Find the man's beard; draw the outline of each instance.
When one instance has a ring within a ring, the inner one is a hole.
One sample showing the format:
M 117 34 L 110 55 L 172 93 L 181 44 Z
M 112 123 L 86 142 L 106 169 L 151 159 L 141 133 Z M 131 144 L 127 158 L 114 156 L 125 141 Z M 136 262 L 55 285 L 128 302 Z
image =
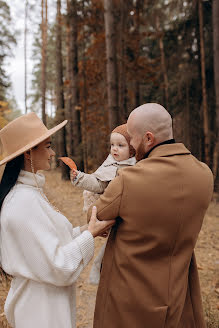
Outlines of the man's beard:
M 136 155 L 135 156 L 137 161 L 139 161 L 143 159 L 146 153 L 145 154 L 145 149 L 144 145 L 143 138 L 142 138 L 141 142 L 138 147 L 136 151 Z

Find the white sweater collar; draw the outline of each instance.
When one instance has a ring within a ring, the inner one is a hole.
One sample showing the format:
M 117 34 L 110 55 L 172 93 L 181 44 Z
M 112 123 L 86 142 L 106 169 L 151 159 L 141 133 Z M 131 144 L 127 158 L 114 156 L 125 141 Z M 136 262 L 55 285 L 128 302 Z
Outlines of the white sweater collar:
M 41 188 L 42 188 L 45 183 L 45 176 L 43 174 L 39 173 L 33 174 L 32 172 L 24 171 L 26 170 L 21 170 L 17 180 L 17 182 L 23 184 L 35 187 L 37 187 L 36 182 L 37 180 L 38 187 Z M 34 179 L 36 178 L 36 180 Z M 34 177 L 35 175 L 35 178 Z

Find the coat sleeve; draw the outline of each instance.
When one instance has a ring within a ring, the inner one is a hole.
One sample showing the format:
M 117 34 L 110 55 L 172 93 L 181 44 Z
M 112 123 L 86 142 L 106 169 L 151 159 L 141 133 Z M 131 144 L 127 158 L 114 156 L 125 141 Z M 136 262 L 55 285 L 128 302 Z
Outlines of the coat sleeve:
M 97 218 L 100 220 L 109 220 L 117 218 L 120 214 L 120 207 L 123 189 L 123 179 L 122 172 L 120 173 L 119 171 L 119 174 L 115 179 L 111 181 L 109 185 L 106 189 L 104 193 L 100 197 L 94 205 L 97 207 Z M 91 214 L 92 209 L 92 205 L 88 211 L 87 218 L 89 223 Z
M 58 286 L 65 286 L 72 285 L 77 279 L 84 268 L 93 257 L 94 249 L 94 239 L 89 231 L 85 231 L 73 239 L 78 233 L 77 229 L 73 231 L 73 234 L 69 234 L 68 242 L 60 241 L 57 232 L 56 228 L 51 219 L 47 214 L 39 200 L 34 198 L 29 200 L 32 206 L 25 206 L 19 213 L 9 212 L 6 219 L 5 234 L 5 257 L 7 261 L 6 266 L 9 270 L 9 274 L 18 276 L 44 283 L 49 283 Z
M 73 185 L 74 185 L 82 189 L 87 190 L 91 192 L 97 193 L 99 194 L 103 193 L 109 182 L 107 181 L 102 181 L 98 179 L 98 178 L 91 174 L 87 174 L 83 172 L 79 172 L 79 173 L 76 179 L 73 181 Z

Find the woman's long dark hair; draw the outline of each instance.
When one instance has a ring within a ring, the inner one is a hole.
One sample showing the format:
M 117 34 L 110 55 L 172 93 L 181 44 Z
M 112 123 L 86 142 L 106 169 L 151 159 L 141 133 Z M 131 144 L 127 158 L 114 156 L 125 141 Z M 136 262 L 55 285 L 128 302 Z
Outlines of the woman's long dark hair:
M 7 163 L 4 171 L 0 185 L 0 211 L 2 206 L 2 205 L 5 198 L 10 191 L 12 189 L 16 182 L 20 172 L 23 167 L 24 163 L 24 154 L 23 154 L 19 156 Z

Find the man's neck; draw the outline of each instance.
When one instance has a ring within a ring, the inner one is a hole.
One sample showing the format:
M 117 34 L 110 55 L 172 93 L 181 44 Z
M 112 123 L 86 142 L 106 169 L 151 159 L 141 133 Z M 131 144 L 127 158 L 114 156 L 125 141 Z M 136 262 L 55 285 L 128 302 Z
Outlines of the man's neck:
M 153 147 L 145 154 L 144 159 L 148 158 L 148 157 L 152 150 L 154 150 L 156 147 L 167 144 L 171 144 L 175 143 L 175 139 L 170 139 L 168 140 L 167 140 L 158 144 Z

